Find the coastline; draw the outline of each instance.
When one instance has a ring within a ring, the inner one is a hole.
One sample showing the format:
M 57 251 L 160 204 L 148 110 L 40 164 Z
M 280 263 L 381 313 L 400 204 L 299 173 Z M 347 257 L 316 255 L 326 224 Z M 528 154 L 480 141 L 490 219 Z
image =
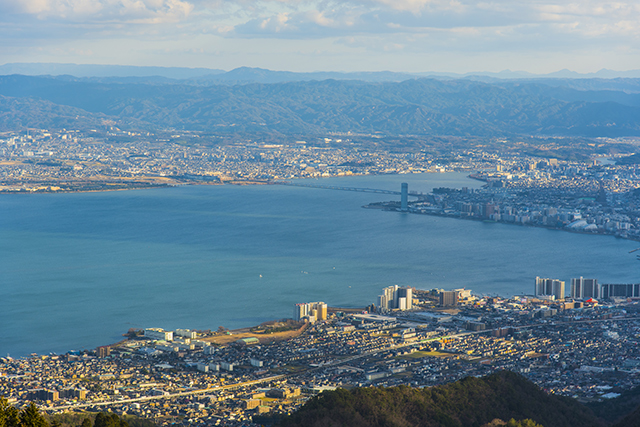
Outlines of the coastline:
M 556 227 L 533 224 L 530 223 L 524 224 L 499 220 L 487 220 L 486 218 L 472 217 L 465 217 L 457 215 L 452 215 L 434 212 L 418 212 L 410 210 L 402 213 L 407 213 L 419 215 L 425 215 L 434 216 L 459 220 L 466 220 L 487 223 L 510 225 L 524 227 L 528 227 L 552 230 L 557 231 L 562 231 L 577 234 L 596 236 L 608 236 L 631 241 L 636 241 L 640 242 L 640 238 L 636 238 L 628 236 L 623 236 L 618 234 L 597 232 L 582 231 L 575 229 L 569 229 L 565 227 Z M 388 202 L 377 203 L 361 206 L 366 209 L 375 209 L 396 212 L 401 212 L 399 209 L 386 206 L 383 205 Z

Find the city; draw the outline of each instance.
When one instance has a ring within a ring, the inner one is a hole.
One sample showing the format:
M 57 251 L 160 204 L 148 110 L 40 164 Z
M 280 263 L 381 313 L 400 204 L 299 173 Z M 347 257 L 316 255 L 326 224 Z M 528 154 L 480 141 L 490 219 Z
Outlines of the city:
M 0 358 L 0 393 L 20 408 L 32 400 L 50 414 L 68 411 L 110 411 L 144 417 L 160 425 L 250 425 L 265 416 L 291 413 L 313 396 L 325 390 L 354 387 L 407 385 L 419 388 L 444 384 L 469 376 L 483 376 L 503 369 L 518 372 L 550 393 L 576 398 L 584 404 L 610 399 L 640 385 L 640 361 L 637 350 L 640 339 L 639 285 L 631 285 L 633 295 L 604 296 L 615 285 L 599 284 L 596 279 L 572 278 L 569 297 L 565 298 L 565 281 L 537 278 L 532 283 L 533 294 L 509 298 L 478 296 L 468 289 L 444 290 L 423 290 L 394 286 L 385 288 L 377 303 L 361 309 L 332 308 L 321 302 L 296 304 L 293 319 L 238 331 L 197 331 L 186 329 L 167 331 L 156 328 L 129 331 L 125 340 L 93 350 L 56 355 L 34 355 L 22 359 Z

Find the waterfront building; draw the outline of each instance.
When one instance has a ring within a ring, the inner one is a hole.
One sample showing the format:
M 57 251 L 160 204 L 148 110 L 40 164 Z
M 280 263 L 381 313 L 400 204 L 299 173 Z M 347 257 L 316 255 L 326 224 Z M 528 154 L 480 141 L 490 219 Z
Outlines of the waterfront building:
M 619 298 L 640 298 L 640 284 L 602 284 L 601 287 L 600 294 L 602 299 Z
M 578 278 L 571 278 L 571 285 L 570 294 L 572 298 L 577 299 L 588 299 L 593 298 L 597 299 L 600 298 L 600 288 L 598 284 L 597 279 L 586 279 L 582 277 Z
M 439 305 L 443 307 L 452 306 L 456 306 L 458 302 L 458 292 L 454 291 L 440 291 L 438 297 L 439 295 Z
M 311 302 L 309 303 L 299 303 L 294 306 L 294 320 L 300 321 L 306 318 L 312 323 L 318 320 L 326 320 L 328 316 L 328 307 L 326 303 L 322 302 Z
M 413 296 L 413 289 L 408 287 L 401 287 L 394 285 L 384 288 L 383 289 L 383 294 L 378 296 L 378 307 L 381 312 L 389 311 L 395 309 L 406 310 L 410 310 L 414 307 L 412 306 Z
M 460 288 L 458 289 L 454 289 L 455 293 L 456 291 L 458 295 L 458 300 L 462 300 L 466 299 L 471 298 L 471 290 L 469 289 Z
M 176 329 L 175 334 L 178 336 L 190 339 L 194 339 L 198 336 L 196 332 L 189 329 Z
M 309 305 L 306 303 L 299 303 L 294 305 L 294 320 L 300 321 L 309 315 Z
M 99 358 L 101 358 L 108 357 L 110 354 L 110 350 L 112 349 L 108 346 L 101 346 L 96 348 L 96 353 Z
M 161 328 L 145 328 L 144 333 L 144 337 L 155 340 L 173 341 L 173 331 L 166 331 Z
M 560 300 L 564 299 L 565 295 L 565 282 L 560 280 L 554 279 L 536 277 L 535 290 L 534 295 L 539 297 L 548 296 L 552 296 L 556 299 Z
M 401 186 L 401 211 L 405 212 L 408 211 L 408 183 L 402 183 Z

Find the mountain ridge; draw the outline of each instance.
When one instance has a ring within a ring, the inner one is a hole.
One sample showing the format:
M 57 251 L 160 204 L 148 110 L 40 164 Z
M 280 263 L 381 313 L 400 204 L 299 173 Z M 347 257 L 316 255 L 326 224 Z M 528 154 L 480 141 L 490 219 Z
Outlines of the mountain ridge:
M 466 79 L 448 80 L 423 78 L 394 82 L 368 82 L 349 80 L 298 81 L 285 83 L 199 86 L 178 84 L 114 83 L 18 75 L 0 76 L 0 95 L 34 103 L 45 101 L 61 106 L 85 110 L 84 116 L 99 115 L 104 118 L 147 128 L 200 131 L 295 134 L 320 135 L 330 133 L 356 133 L 401 136 L 469 136 L 492 137 L 527 135 L 599 137 L 640 136 L 640 94 L 616 90 L 578 90 L 568 85 L 550 86 L 540 82 L 506 82 L 490 83 Z M 2 130 L 14 130 L 21 127 L 5 119 Z M 53 121 L 34 118 L 30 128 Z M 640 87 L 640 79 L 627 81 L 627 85 Z

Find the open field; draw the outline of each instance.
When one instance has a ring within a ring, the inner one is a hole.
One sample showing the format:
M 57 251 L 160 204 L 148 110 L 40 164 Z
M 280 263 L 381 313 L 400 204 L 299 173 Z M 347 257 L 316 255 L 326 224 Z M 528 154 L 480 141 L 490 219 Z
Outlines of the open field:
M 286 340 L 297 337 L 309 326 L 305 323 L 301 328 L 294 330 L 270 333 L 255 333 L 250 331 L 250 328 L 246 328 L 229 331 L 229 334 L 225 333 L 218 333 L 211 337 L 203 338 L 203 340 L 214 344 L 223 345 L 227 345 L 244 338 L 257 338 L 261 344 Z

